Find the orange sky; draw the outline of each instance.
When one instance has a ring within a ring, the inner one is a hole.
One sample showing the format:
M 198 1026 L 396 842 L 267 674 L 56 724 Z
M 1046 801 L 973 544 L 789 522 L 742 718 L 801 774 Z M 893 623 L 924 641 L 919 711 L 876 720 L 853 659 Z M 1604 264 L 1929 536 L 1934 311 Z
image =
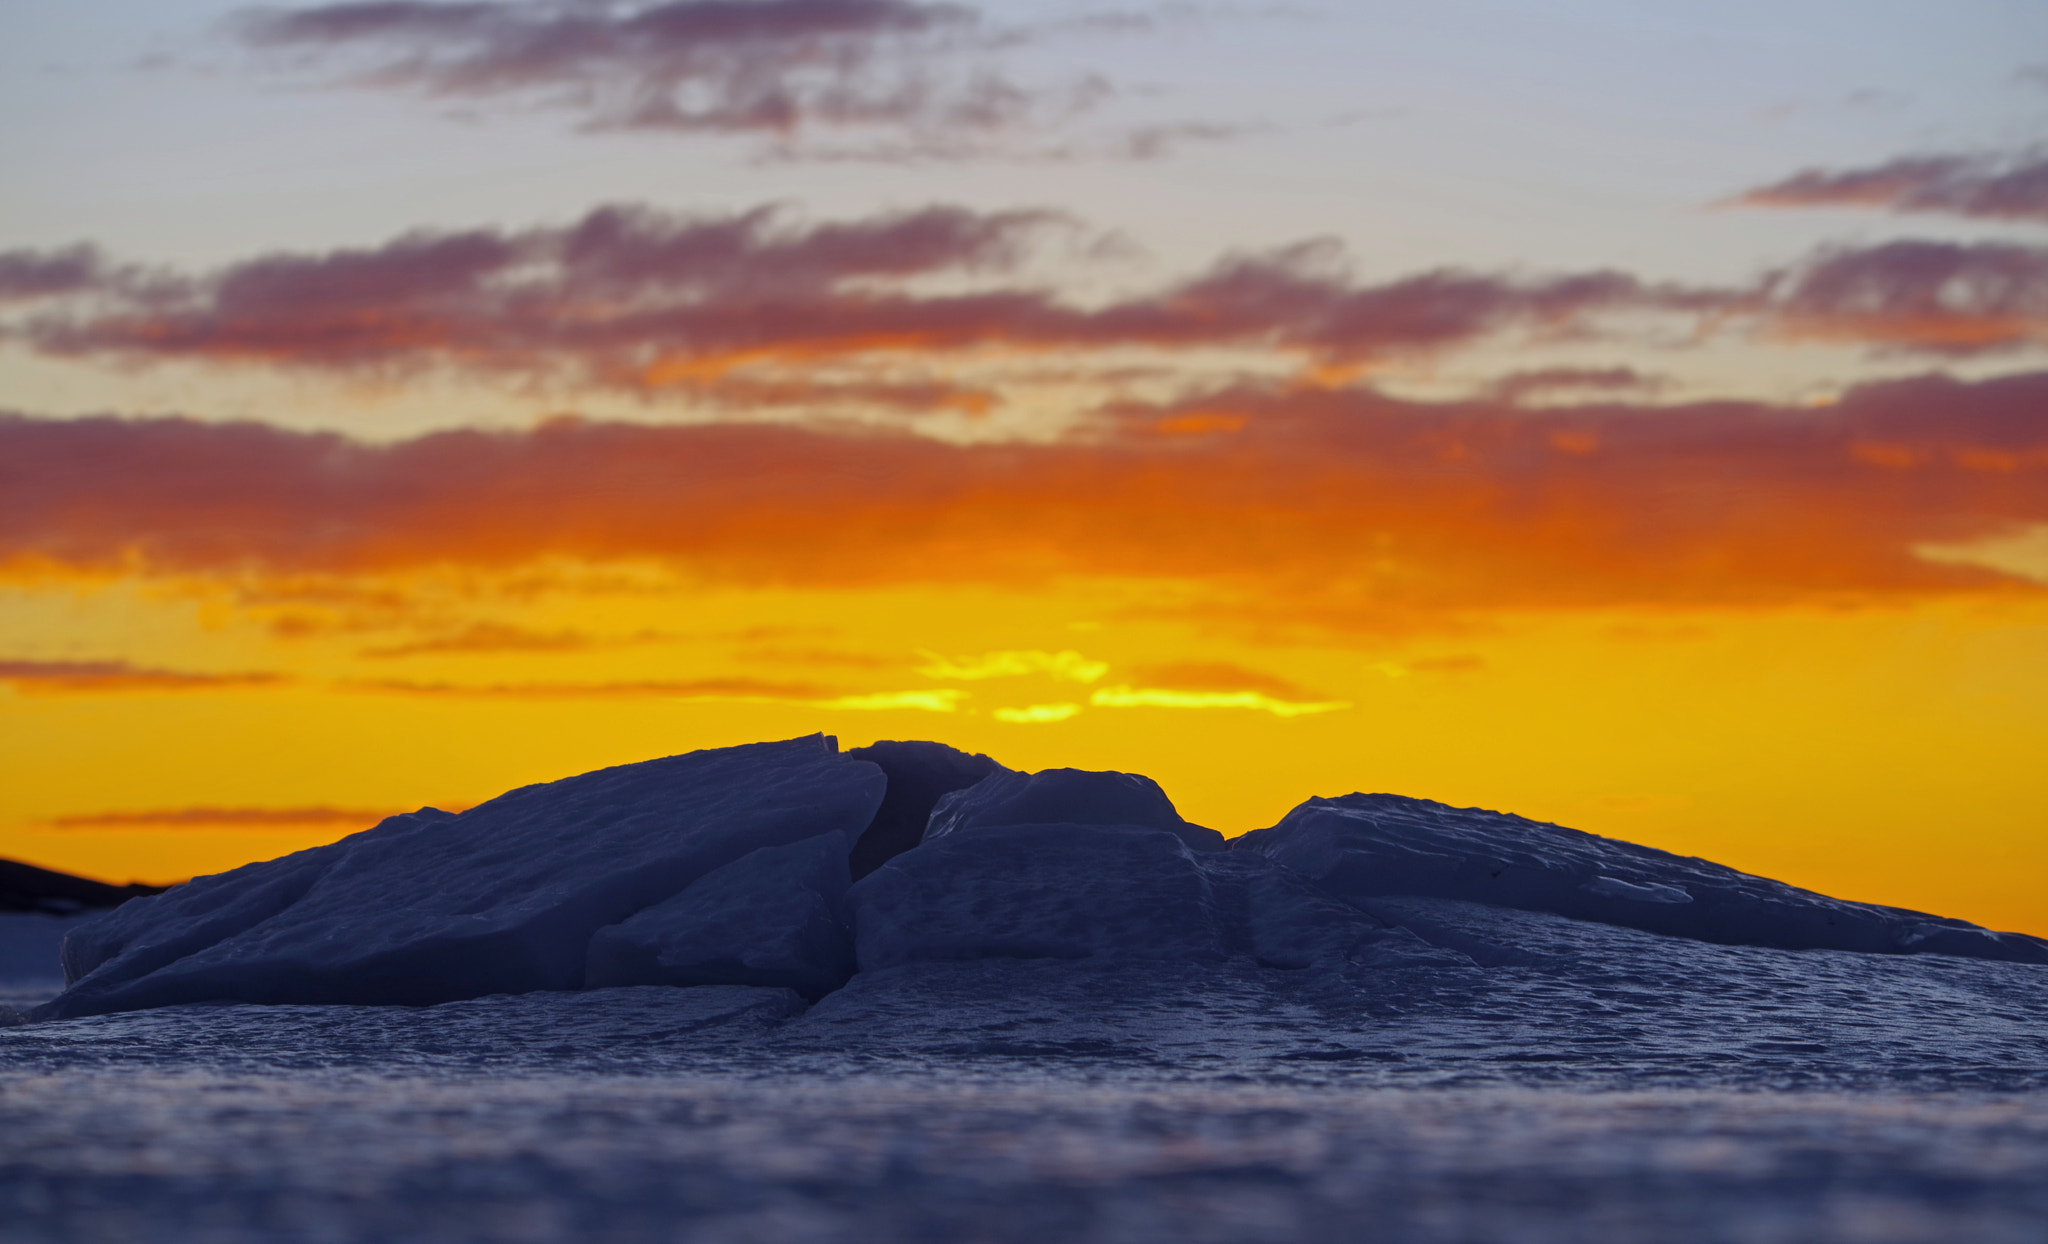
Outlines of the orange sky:
M 1878 14 L 1843 0 L 1779 0 L 1766 19 L 1730 6 L 1343 6 L 1324 12 L 1173 6 L 1137 15 L 1036 2 L 720 3 L 366 5 L 111 2 L 0 13 L 0 136 L 12 154 L 0 218 L 0 855 L 113 879 L 171 880 L 333 839 L 387 814 L 686 749 L 803 734 L 940 739 L 1024 768 L 1067 765 L 1147 772 L 1195 819 L 1237 834 L 1312 796 L 1376 789 L 1510 811 L 1710 858 L 1819 889 L 2047 935 L 2048 567 L 2048 80 L 2027 56 L 2048 37 L 2048 9 L 2005 1 Z
M 1514 811 L 1725 861 L 1836 893 L 2048 931 L 2048 910 L 2030 880 L 2048 859 L 2031 759 L 2048 723 L 2048 601 L 2030 545 L 2000 536 L 2048 523 L 2048 441 L 2035 431 L 2045 383 L 2024 377 L 1969 386 L 1929 381 L 1864 388 L 1825 409 L 1423 406 L 1310 392 L 1203 401 L 1238 418 L 1161 433 L 1159 412 L 1128 411 L 1084 441 L 961 446 L 891 432 L 551 423 L 528 433 L 446 433 L 380 446 L 262 427 L 166 421 L 3 421 L 10 632 L 30 655 L 4 663 L 13 854 L 102 877 L 170 879 L 329 839 L 416 804 L 468 805 L 514 785 L 679 750 L 825 729 L 850 745 L 881 737 L 933 737 L 1023 766 L 1117 767 L 1155 775 L 1191 816 L 1233 833 L 1268 823 L 1305 796 L 1382 789 Z

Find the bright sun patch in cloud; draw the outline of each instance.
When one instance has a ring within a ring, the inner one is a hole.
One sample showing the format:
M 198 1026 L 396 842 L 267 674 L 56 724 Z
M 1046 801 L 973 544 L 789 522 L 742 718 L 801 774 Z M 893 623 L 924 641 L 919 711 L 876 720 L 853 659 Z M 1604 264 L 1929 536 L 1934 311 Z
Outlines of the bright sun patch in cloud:
M 868 711 L 914 710 L 943 713 L 954 713 L 967 693 L 953 689 L 933 689 L 889 692 L 844 696 L 816 702 L 815 708 Z
M 1090 703 L 1096 707 L 1117 708 L 1141 707 L 1179 709 L 1248 709 L 1268 712 L 1280 717 L 1291 717 L 1332 712 L 1353 707 L 1348 701 L 1288 702 L 1254 691 L 1186 691 L 1157 688 L 1137 688 L 1126 686 L 1113 686 L 1097 690 L 1090 696 Z
M 1963 544 L 1926 543 L 1914 546 L 1913 550 L 1919 557 L 1932 562 L 1963 566 L 1981 567 L 2035 582 L 2048 584 L 2048 524 L 2035 524 L 2018 530 Z
M 935 679 L 976 680 L 1043 675 L 1063 680 L 1093 684 L 1110 669 L 1107 663 L 1090 659 L 1075 651 L 1001 650 L 970 657 L 949 658 L 933 653 L 921 653 L 928 661 L 918 672 Z
M 1073 702 L 1038 704 L 1021 707 L 1001 707 L 993 710 L 992 715 L 998 720 L 1011 723 L 1032 724 L 1060 722 L 1072 718 L 1083 710 L 1081 705 Z

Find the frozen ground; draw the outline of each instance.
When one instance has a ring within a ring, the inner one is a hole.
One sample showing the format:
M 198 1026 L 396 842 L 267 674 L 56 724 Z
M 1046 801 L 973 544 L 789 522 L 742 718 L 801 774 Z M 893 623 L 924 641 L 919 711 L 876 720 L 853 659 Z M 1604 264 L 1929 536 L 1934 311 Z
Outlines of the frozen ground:
M 2029 1242 L 2048 1239 L 2048 968 L 1986 960 L 1714 945 L 1548 915 L 1435 899 L 1384 898 L 1384 913 L 1472 957 L 1388 954 L 1324 972 L 1115 958 L 924 963 L 863 973 L 813 1006 L 777 988 L 645 987 L 491 997 L 424 1008 L 230 1005 L 170 1007 L 0 1029 L 0 1239 L 28 1241 L 1429 1241 Z

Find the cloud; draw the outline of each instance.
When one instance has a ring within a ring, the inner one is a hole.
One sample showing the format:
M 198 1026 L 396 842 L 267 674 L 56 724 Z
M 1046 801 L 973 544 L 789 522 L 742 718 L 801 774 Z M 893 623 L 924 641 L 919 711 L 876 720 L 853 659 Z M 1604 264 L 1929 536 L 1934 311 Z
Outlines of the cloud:
M 146 691 L 178 692 L 273 686 L 292 681 L 285 675 L 263 672 L 221 673 L 181 671 L 137 666 L 125 660 L 72 661 L 0 660 L 0 683 L 11 685 L 18 693 L 36 695 L 81 694 Z
M 0 251 L 0 303 L 32 300 L 91 290 L 105 283 L 109 277 L 95 248 L 79 245 L 64 249 L 41 251 L 19 249 Z
M 425 655 L 524 653 L 529 654 L 581 652 L 660 642 L 673 638 L 665 633 L 644 631 L 622 636 L 597 636 L 574 630 L 543 631 L 497 623 L 475 623 L 455 632 L 361 650 L 359 655 L 369 658 L 397 658 Z
M 1133 678 L 1140 683 L 1156 687 L 1187 691 L 1229 692 L 1254 691 L 1281 699 L 1308 701 L 1318 697 L 1295 684 L 1270 674 L 1225 662 L 1175 662 L 1164 664 L 1140 666 L 1131 671 Z
M 657 698 L 701 702 L 784 703 L 825 710 L 876 711 L 909 710 L 953 713 L 967 693 L 953 689 L 921 689 L 845 694 L 814 684 L 782 682 L 737 677 L 671 680 L 657 679 L 592 682 L 453 683 L 400 680 L 357 680 L 335 684 L 343 690 L 436 698 L 526 700 Z
M 1848 207 L 1947 214 L 1978 218 L 2048 222 L 2048 159 L 2034 153 L 2017 157 L 1942 155 L 1904 157 L 1878 165 L 1842 170 L 1806 169 L 1782 181 L 1747 191 L 1730 201 L 1733 205 L 1773 208 Z
M 63 287 L 79 305 L 39 310 L 18 333 L 47 354 L 256 362 L 323 369 L 455 365 L 521 372 L 575 370 L 591 382 L 631 388 L 710 377 L 747 355 L 779 352 L 810 355 L 884 344 L 890 334 L 912 334 L 935 311 L 977 305 L 976 300 L 878 298 L 855 283 L 1007 269 L 1060 217 L 1044 212 L 977 213 L 940 206 L 849 223 L 794 224 L 768 209 L 714 217 L 684 217 L 631 207 L 606 207 L 563 228 L 406 234 L 380 247 L 255 257 L 202 277 L 161 275 L 142 285 L 125 269 L 104 269 L 102 279 Z M 66 253 L 14 252 L 18 268 L 29 274 L 55 266 Z
M 1070 702 L 1062 702 L 1018 707 L 998 707 L 990 714 L 998 720 L 1015 724 L 1047 724 L 1066 720 L 1083 711 L 1083 705 Z
M 72 814 L 49 818 L 45 823 L 56 829 L 113 830 L 201 828 L 208 829 L 290 830 L 334 826 L 370 827 L 401 809 L 363 809 L 321 805 L 296 807 L 234 807 L 200 806 L 161 809 L 119 810 Z
M 1825 250 L 1743 286 L 1711 288 L 1650 283 L 1612 270 L 1535 276 L 1440 269 L 1369 283 L 1353 279 L 1341 248 L 1325 241 L 1227 257 L 1189 278 L 1086 304 L 1030 278 L 1055 240 L 1080 241 L 1082 227 L 1057 213 L 932 207 L 841 222 L 806 222 L 771 208 L 716 215 L 685 215 L 611 205 L 558 227 L 407 234 L 375 247 L 255 256 L 197 276 L 78 259 L 75 251 L 9 253 L 21 299 L 0 320 L 0 336 L 47 357 L 137 363 L 181 361 L 323 372 L 384 380 L 447 371 L 497 384 L 543 384 L 747 410 L 788 407 L 810 413 L 980 416 L 1001 405 L 1005 384 L 978 371 L 1033 360 L 1053 383 L 1105 387 L 1139 363 L 1186 386 L 1204 375 L 1296 374 L 1325 386 L 1350 382 L 1370 366 L 1489 344 L 1565 338 L 1639 340 L 1646 325 L 1679 326 L 1678 339 L 1823 340 L 1942 355 L 2009 350 L 2048 341 L 2048 250 L 2001 243 L 1902 242 Z M 1625 390 L 1639 379 L 1621 369 L 1568 369 L 1510 377 L 1504 398 Z
M 1170 689 L 1115 686 L 1100 689 L 1091 694 L 1089 703 L 1097 707 L 1121 708 L 1214 709 L 1246 709 L 1264 711 L 1282 717 L 1318 714 L 1351 708 L 1350 702 L 1329 701 L 1308 703 L 1284 701 L 1255 691 L 1186 691 Z
M 576 652 L 588 650 L 599 643 L 594 638 L 581 632 L 567 630 L 544 632 L 492 623 L 477 623 L 455 633 L 397 644 L 364 649 L 360 655 L 373 658 L 394 658 L 432 654 Z
M 803 404 L 833 399 L 913 410 L 986 410 L 991 392 L 944 376 L 950 363 L 990 351 L 1059 356 L 1063 367 L 1092 352 L 1251 350 L 1337 367 L 1461 346 L 1504 332 L 1581 333 L 1602 313 L 1723 313 L 1754 295 L 1652 286 L 1612 271 L 1532 278 L 1439 270 L 1368 285 L 1352 280 L 1334 244 L 1313 243 L 1227 258 L 1195 277 L 1096 305 L 1079 305 L 1018 275 L 1054 236 L 1076 237 L 1076 223 L 1042 210 L 981 213 L 944 205 L 846 222 L 802 223 L 770 208 L 705 217 L 610 205 L 564 227 L 407 234 L 377 247 L 257 256 L 200 276 L 101 266 L 62 281 L 33 274 L 62 266 L 64 252 L 16 252 L 19 267 L 44 294 L 0 330 L 50 357 L 254 364 L 381 375 L 439 368 L 643 393 L 667 391 L 723 404 Z
M 932 653 L 922 653 L 928 662 L 916 671 L 933 679 L 978 680 L 1043 674 L 1059 679 L 1089 683 L 1099 679 L 1110 669 L 1107 663 L 1089 659 L 1076 651 L 1002 650 L 971 657 L 949 658 Z
M 814 702 L 812 706 L 823 709 L 867 711 L 893 711 L 908 710 L 949 713 L 956 711 L 966 693 L 955 689 L 920 689 L 844 696 Z
M 1512 372 L 1489 386 L 1488 394 L 1497 400 L 1513 404 L 1530 403 L 1532 399 L 1554 401 L 1561 396 L 1580 398 L 1594 394 L 1647 394 L 1664 387 L 1664 381 L 1628 367 L 1595 368 L 1573 367 L 1555 367 Z
M 2048 249 L 1995 242 L 1964 243 L 1906 240 L 1859 248 L 1826 250 L 1781 277 L 1769 298 L 1773 331 L 1784 336 L 1834 339 L 1926 353 L 1964 355 L 2048 343 Z
M 124 574 L 332 578 L 351 583 L 451 566 L 509 575 L 534 565 L 665 565 L 699 582 L 825 588 L 915 584 L 1028 586 L 1076 575 L 1170 583 L 1187 603 L 1353 627 L 1465 609 L 1757 604 L 2039 589 L 2027 579 L 1916 556 L 1916 546 L 1958 546 L 2048 519 L 2048 372 L 1975 382 L 1930 377 L 1854 387 L 1825 409 L 1731 402 L 1653 407 L 1404 402 L 1367 391 L 1249 385 L 1119 410 L 1082 436 L 1054 442 L 956 444 L 901 433 L 755 425 L 655 426 L 559 421 L 521 432 L 449 431 L 384 444 L 266 426 L 159 419 L 0 417 L 0 565 Z M 1047 654 L 937 657 L 952 672 L 1083 673 L 1089 659 Z M 1199 411 L 1230 418 L 1201 436 L 1157 431 Z M 785 693 L 808 701 L 842 693 L 806 686 Z M 134 673 L 91 665 L 79 677 Z
M 704 700 L 812 702 L 832 697 L 831 690 L 811 684 L 777 682 L 747 678 L 709 678 L 680 680 L 624 680 L 601 682 L 533 682 L 474 684 L 401 680 L 359 680 L 340 684 L 344 689 L 428 697 L 511 699 L 650 698 Z
M 785 667 L 800 666 L 873 670 L 899 668 L 906 663 L 901 659 L 881 656 L 871 653 L 838 649 L 808 647 L 763 646 L 736 651 L 733 655 L 738 661 L 762 663 Z
M 996 65 L 995 52 L 1032 36 L 1025 30 L 994 30 L 965 5 L 894 0 L 672 0 L 654 3 L 589 3 L 576 0 L 470 0 L 456 4 L 373 0 L 246 13 L 234 28 L 243 43 L 294 68 L 330 67 L 351 84 L 441 100 L 535 102 L 576 114 L 586 128 L 763 136 L 788 149 L 814 132 L 883 132 L 898 145 L 923 154 L 958 154 L 1013 131 L 1050 123 L 1095 104 L 1109 89 L 1093 77 L 1057 85 L 1021 85 Z

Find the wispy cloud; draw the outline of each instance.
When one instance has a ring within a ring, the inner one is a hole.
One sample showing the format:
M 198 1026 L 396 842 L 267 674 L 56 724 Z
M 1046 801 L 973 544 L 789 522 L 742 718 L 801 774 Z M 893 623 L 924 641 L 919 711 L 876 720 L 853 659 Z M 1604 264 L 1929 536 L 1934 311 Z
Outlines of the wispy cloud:
M 813 135 L 878 134 L 877 148 L 926 156 L 973 154 L 1021 132 L 1043 131 L 1099 102 L 1112 89 L 1097 75 L 1026 83 L 1005 67 L 1001 53 L 1038 32 L 993 24 L 967 5 L 903 0 L 467 0 L 451 3 L 371 0 L 247 13 L 233 27 L 242 42 L 294 70 L 325 71 L 352 85 L 447 100 L 540 104 L 573 114 L 586 129 L 738 134 L 767 138 L 785 153 L 802 154 Z M 859 150 L 840 141 L 829 151 Z
M 1829 341 L 1940 355 L 1992 352 L 2048 343 L 2048 249 L 2011 244 L 1910 241 L 1823 250 L 1739 287 L 1678 287 L 1608 270 L 1535 276 L 1444 269 L 1362 283 L 1334 244 L 1311 243 L 1225 258 L 1194 276 L 1090 304 L 1071 299 L 1030 276 L 1055 239 L 1086 240 L 1078 223 L 1042 210 L 988 213 L 938 206 L 844 222 L 805 222 L 773 208 L 704 217 L 611 205 L 562 227 L 408 234 L 376 247 L 261 256 L 195 275 L 77 259 L 76 251 L 0 253 L 22 294 L 0 318 L 0 334 L 46 357 L 139 363 L 184 361 L 380 377 L 450 371 L 478 379 L 654 397 L 718 408 L 785 406 L 812 412 L 981 415 L 1003 404 L 1002 387 L 975 370 L 1030 359 L 1078 381 L 1147 359 L 1185 385 L 1207 375 L 1291 374 L 1324 386 L 1351 381 L 1367 368 L 1484 346 L 1573 339 L 1639 340 L 1654 324 L 1668 340 Z M 1644 388 L 1633 375 L 1583 369 L 1523 374 L 1510 398 Z
M 831 690 L 812 684 L 777 682 L 744 678 L 668 679 L 569 682 L 464 683 L 397 680 L 359 680 L 340 684 L 344 689 L 427 697 L 507 699 L 655 698 L 711 700 L 809 702 L 833 698 Z
M 954 689 L 917 689 L 912 690 L 849 695 L 814 702 L 812 706 L 816 708 L 864 711 L 889 711 L 908 710 L 949 713 L 956 711 L 967 693 Z
M 0 660 L 0 680 L 22 694 L 43 695 L 142 692 L 208 691 L 273 686 L 291 681 L 286 675 L 264 672 L 196 672 L 139 666 L 124 660 L 74 661 Z
M 0 303 L 28 301 L 89 290 L 107 283 L 109 276 L 96 249 L 85 244 L 67 248 L 45 251 L 14 250 L 0 253 Z
M 318 805 L 290 807 L 200 806 L 151 809 L 130 809 L 71 814 L 49 818 L 45 823 L 56 829 L 88 830 L 233 829 L 258 830 L 293 830 L 345 826 L 368 827 L 402 809 L 371 809 Z
M 1342 701 L 1296 702 L 1283 700 L 1255 691 L 1190 691 L 1161 688 L 1115 686 L 1100 689 L 1091 694 L 1089 703 L 1097 707 L 1116 708 L 1210 709 L 1244 709 L 1268 712 L 1282 718 L 1325 713 L 1351 708 L 1351 703 Z
M 572 629 L 540 630 L 497 623 L 475 623 L 449 633 L 362 649 L 359 655 L 370 658 L 396 658 L 430 655 L 573 653 L 663 641 L 671 637 L 651 630 L 623 636 L 599 636 Z
M 852 693 L 813 684 L 730 677 L 694 679 L 472 683 L 389 680 L 356 680 L 335 684 L 341 690 L 436 698 L 508 700 L 663 699 L 697 702 L 778 703 L 824 710 L 954 712 L 968 693 L 954 689 L 921 689 Z
M 919 673 L 934 679 L 978 680 L 1038 675 L 1086 683 L 1100 679 L 1110 669 L 1107 663 L 1089 659 L 1077 651 L 1001 650 L 970 657 L 949 658 L 933 653 L 922 653 L 927 663 L 917 669 Z
M 1138 666 L 1130 672 L 1139 684 L 1175 690 L 1210 692 L 1257 692 L 1280 699 L 1310 701 L 1318 698 L 1294 683 L 1271 674 L 1227 662 L 1199 661 Z
M 2048 249 L 1997 242 L 1963 243 L 1906 240 L 1870 246 L 1826 249 L 1777 280 L 1769 298 L 1771 332 L 1788 337 L 1816 337 L 1928 354 L 1967 355 L 2048 343 Z
M 1594 396 L 1639 397 L 1654 393 L 1665 386 L 1662 380 L 1628 367 L 1595 368 L 1577 367 L 1553 367 L 1513 372 L 1495 381 L 1489 388 L 1489 395 L 1501 401 L 1518 404 L 1540 401 L 1581 400 Z
M 1083 711 L 1083 706 L 1072 701 L 1015 707 L 1000 707 L 993 709 L 991 715 L 1001 721 L 1014 724 L 1049 724 L 1069 719 Z
M 1775 208 L 1845 207 L 1946 214 L 1985 219 L 2048 222 L 2048 158 L 2035 152 L 2017 156 L 1969 155 L 1933 155 L 1904 157 L 1880 164 L 1851 169 L 1806 169 L 1782 181 L 1744 192 L 1729 202 L 1741 206 Z

